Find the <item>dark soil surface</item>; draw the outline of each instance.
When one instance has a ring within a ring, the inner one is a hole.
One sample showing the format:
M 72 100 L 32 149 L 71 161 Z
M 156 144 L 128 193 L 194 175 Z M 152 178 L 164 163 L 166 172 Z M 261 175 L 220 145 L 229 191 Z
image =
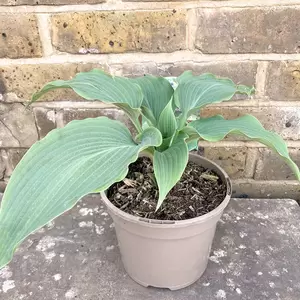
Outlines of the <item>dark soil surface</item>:
M 194 218 L 205 214 L 211 211 L 219 205 L 224 199 L 226 195 L 226 186 L 221 180 L 217 174 L 212 171 L 203 168 L 191 162 L 189 162 L 181 179 L 171 191 L 170 191 L 159 210 L 155 212 L 158 196 L 158 190 L 155 179 L 151 160 L 144 157 L 139 159 L 129 166 L 129 172 L 124 180 L 113 185 L 108 189 L 107 194 L 108 199 L 117 207 L 123 211 L 136 216 L 150 219 L 167 220 L 184 220 Z

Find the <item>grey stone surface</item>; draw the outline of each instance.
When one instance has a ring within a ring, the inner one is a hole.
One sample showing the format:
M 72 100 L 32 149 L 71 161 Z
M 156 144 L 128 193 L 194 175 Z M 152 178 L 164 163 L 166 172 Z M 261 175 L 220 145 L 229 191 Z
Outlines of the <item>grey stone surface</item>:
M 125 272 L 121 262 L 112 221 L 105 211 L 100 198 L 95 194 L 87 197 L 69 212 L 49 224 L 30 237 L 21 247 L 10 264 L 0 271 L 0 300 L 58 300 L 69 299 L 92 300 L 124 300 L 137 299 L 150 300 L 154 299 L 173 300 L 196 300 L 227 299 L 234 300 L 241 299 L 296 300 L 300 299 L 299 266 L 300 233 L 299 226 L 300 208 L 294 200 L 276 200 L 232 199 L 218 226 L 208 267 L 202 278 L 190 287 L 175 292 L 143 287 L 133 282 Z
M 288 198 L 296 200 L 300 205 L 300 186 L 298 181 L 292 181 L 294 180 L 286 181 L 275 180 L 267 181 L 259 181 L 249 179 L 251 180 L 233 180 L 233 192 L 232 190 L 233 197 L 240 198 L 257 198 L 262 199 L 283 198 Z
M 1 103 L 0 101 L 0 147 L 6 148 L 7 147 L 29 147 L 38 140 L 38 136 L 37 131 L 33 114 L 31 110 L 20 103 L 9 104 Z
M 42 107 L 36 107 L 32 110 L 34 111 L 35 118 L 40 139 L 44 137 L 52 130 L 56 128 L 56 110 L 44 108 Z
M 28 149 L 20 148 L 13 148 L 11 149 L 6 149 L 7 162 L 8 166 L 5 173 L 6 177 L 7 177 L 11 176 L 13 171 L 22 158 L 24 156 Z

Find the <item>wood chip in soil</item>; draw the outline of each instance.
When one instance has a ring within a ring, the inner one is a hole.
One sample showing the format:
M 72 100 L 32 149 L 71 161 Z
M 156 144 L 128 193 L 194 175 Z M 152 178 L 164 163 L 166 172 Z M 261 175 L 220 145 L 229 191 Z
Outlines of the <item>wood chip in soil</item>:
M 114 184 L 108 189 L 107 194 L 108 199 L 118 208 L 127 213 L 144 218 L 162 220 L 185 220 L 201 216 L 215 209 L 224 199 L 226 195 L 226 186 L 215 172 L 196 165 L 195 163 L 189 162 L 181 179 L 169 193 L 163 203 L 159 210 L 155 212 L 158 196 L 158 190 L 154 175 L 152 163 L 149 158 L 142 157 L 129 166 L 129 172 L 124 180 Z

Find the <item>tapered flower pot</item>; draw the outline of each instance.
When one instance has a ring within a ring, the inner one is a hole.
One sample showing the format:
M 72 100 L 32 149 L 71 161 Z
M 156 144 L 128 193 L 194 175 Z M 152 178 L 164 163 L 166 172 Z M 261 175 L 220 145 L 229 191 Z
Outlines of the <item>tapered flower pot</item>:
M 109 201 L 104 193 L 101 194 L 110 214 L 114 221 L 121 254 L 123 263 L 126 270 L 132 279 L 144 286 L 150 286 L 164 288 L 168 288 L 172 290 L 183 288 L 195 282 L 203 273 L 207 267 L 208 259 L 217 223 L 229 201 L 231 196 L 231 185 L 229 177 L 218 165 L 207 159 L 190 153 L 190 161 L 214 171 L 221 177 L 222 181 L 226 184 L 227 190 L 226 196 L 220 205 L 212 211 L 202 216 L 188 220 L 178 221 L 165 221 L 146 219 L 137 217 L 124 212 L 117 208 Z

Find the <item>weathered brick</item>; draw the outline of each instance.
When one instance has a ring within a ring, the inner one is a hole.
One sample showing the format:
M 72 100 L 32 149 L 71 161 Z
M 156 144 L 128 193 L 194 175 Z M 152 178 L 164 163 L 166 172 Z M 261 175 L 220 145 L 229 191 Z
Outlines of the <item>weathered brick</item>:
M 37 91 L 47 83 L 51 81 L 59 79 L 66 80 L 71 79 L 77 72 L 88 71 L 94 68 L 106 69 L 98 64 L 77 64 L 67 63 L 65 64 L 35 64 L 0 66 L 0 95 L 3 94 L 3 98 L 5 102 L 17 102 L 30 100 L 33 93 Z M 78 100 L 83 99 L 78 96 L 70 89 L 61 89 L 47 93 L 40 101 L 67 100 Z
M 274 61 L 269 63 L 267 70 L 266 89 L 266 95 L 272 100 L 277 100 L 281 101 L 285 100 L 298 101 L 300 100 L 300 61 Z
M 233 192 L 232 197 L 253 198 L 262 198 L 266 199 L 266 198 L 270 199 L 275 198 L 288 198 L 300 201 L 300 187 L 299 182 L 293 181 L 288 182 L 276 181 L 258 181 L 252 180 L 247 182 L 243 182 L 238 180 L 233 182 Z
M 156 76 L 169 76 L 169 74 L 161 68 L 159 67 L 157 63 L 153 62 L 143 62 L 141 63 L 130 63 L 114 64 L 110 65 L 111 69 L 115 74 L 119 74 L 123 76 L 130 77 L 145 76 L 143 75 L 150 74 Z
M 284 161 L 273 151 L 264 148 L 259 150 L 259 157 L 256 168 L 254 179 L 259 180 L 294 180 L 296 179 L 292 171 Z M 296 164 L 300 167 L 300 148 L 296 149 L 290 149 L 290 155 Z
M 245 84 L 245 85 L 254 86 L 255 84 L 257 69 L 257 62 L 250 61 L 232 62 L 223 62 L 209 63 L 185 62 L 172 64 L 168 67 L 163 69 L 171 76 L 177 76 L 181 75 L 184 71 L 189 70 L 193 71 L 196 76 L 203 73 L 212 73 L 218 76 L 223 77 L 227 77 L 231 79 L 236 83 Z
M 265 8 L 226 8 L 198 9 L 198 26 L 196 36 L 195 47 L 205 53 L 298 53 L 300 50 L 300 34 L 298 28 L 298 24 L 300 16 L 300 10 L 296 8 L 281 8 L 275 9 L 271 7 Z
M 64 5 L 89 4 L 93 4 L 105 2 L 105 0 L 1 0 L 0 6 L 3 5 L 9 5 L 13 6 L 22 5 Z
M 238 179 L 244 177 L 245 166 L 247 154 L 247 148 L 245 147 L 230 148 L 226 147 L 205 147 L 204 152 L 204 156 L 212 160 L 223 168 L 232 179 Z
M 39 138 L 43 138 L 44 137 L 52 130 L 56 128 L 56 111 L 52 109 L 50 109 L 39 107 L 37 107 L 33 109 L 39 134 Z
M 245 178 L 251 178 L 251 180 L 254 176 L 257 160 L 258 152 L 258 148 L 248 148 L 246 162 L 245 170 L 244 175 Z
M 4 14 L 0 14 L 0 58 L 6 57 L 11 58 L 42 57 L 42 48 L 39 36 L 37 21 L 35 15 L 31 14 L 16 14 L 6 13 Z
M 261 121 L 261 122 L 267 130 L 275 131 L 285 139 L 290 140 L 300 140 L 300 111 L 298 108 L 288 107 L 263 107 L 259 108 L 253 107 L 207 107 L 200 112 L 201 116 L 206 118 L 214 115 L 219 114 L 223 115 L 226 119 L 233 119 L 241 116 L 247 114 L 251 114 Z M 237 139 L 235 136 L 229 139 Z
M 64 109 L 63 116 L 63 121 L 65 125 L 71 121 L 74 120 L 80 120 L 88 118 L 94 118 L 102 116 L 105 116 L 111 119 L 119 120 L 127 126 L 131 132 L 135 132 L 135 131 L 134 127 L 129 119 L 125 114 L 124 112 L 118 109 Z
M 8 177 L 11 176 L 12 173 L 15 168 L 25 154 L 27 150 L 28 149 L 20 148 L 18 149 L 6 149 L 7 157 L 9 168 L 7 169 L 5 174 L 7 178 Z
M 72 53 L 119 53 L 131 51 L 148 52 L 170 52 L 186 48 L 186 12 L 181 10 L 175 11 L 148 11 L 100 12 L 78 13 L 65 13 L 52 16 L 52 33 L 53 45 L 60 51 Z
M 16 104 L 6 104 L 0 103 L 0 147 L 30 147 L 33 143 L 37 141 L 38 137 L 34 117 L 32 112 L 30 109 L 26 109 L 22 104 L 14 103 Z

